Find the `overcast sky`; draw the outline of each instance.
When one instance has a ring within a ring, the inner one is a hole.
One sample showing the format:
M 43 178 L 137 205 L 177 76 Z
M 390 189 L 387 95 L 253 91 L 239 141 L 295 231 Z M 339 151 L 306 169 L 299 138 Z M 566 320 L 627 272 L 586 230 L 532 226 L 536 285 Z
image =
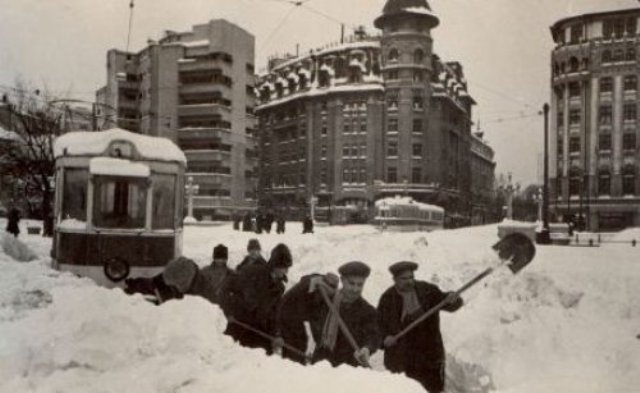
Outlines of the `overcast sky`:
M 636 0 L 429 0 L 430 5 L 442 22 L 434 31 L 434 50 L 444 61 L 457 60 L 463 64 L 471 93 L 478 103 L 473 118 L 480 122 L 486 138 L 496 152 L 497 174 L 512 172 L 515 179 L 526 185 L 540 178 L 543 129 L 542 116 L 535 115 L 549 98 L 549 72 L 550 52 L 553 46 L 548 27 L 559 19 L 576 14 L 640 6 Z M 18 77 L 63 95 L 88 100 L 93 100 L 95 90 L 106 82 L 106 51 L 111 48 L 126 49 L 129 18 L 129 0 L 0 0 L 0 92 L 13 85 Z M 354 26 L 363 25 L 371 32 L 378 32 L 373 26 L 373 19 L 380 14 L 386 0 L 310 0 L 301 8 L 282 0 L 135 0 L 130 50 L 141 50 L 148 38 L 159 38 L 165 29 L 185 31 L 210 19 L 224 18 L 246 29 L 256 37 L 256 66 L 263 67 L 269 55 L 294 51 L 297 43 L 303 51 L 340 40 L 340 22 L 346 23 L 348 33 Z

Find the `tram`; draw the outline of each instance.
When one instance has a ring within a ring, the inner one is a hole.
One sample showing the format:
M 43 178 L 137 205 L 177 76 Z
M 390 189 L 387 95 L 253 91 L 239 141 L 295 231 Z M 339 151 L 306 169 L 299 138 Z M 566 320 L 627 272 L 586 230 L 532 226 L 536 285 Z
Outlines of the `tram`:
M 52 264 L 54 268 L 90 278 L 107 287 L 122 286 L 126 277 L 150 277 L 159 273 L 168 262 L 182 253 L 182 218 L 184 199 L 184 177 L 186 162 L 185 154 L 169 139 L 142 135 L 117 128 L 98 132 L 71 132 L 58 137 L 53 145 L 56 162 L 54 219 L 55 225 L 52 253 Z
M 381 199 L 375 202 L 375 216 L 373 220 L 373 224 L 382 229 L 398 231 L 429 231 L 437 229 L 442 229 L 444 224 L 445 210 L 439 206 L 418 202 L 409 197 L 405 197 L 396 196 Z

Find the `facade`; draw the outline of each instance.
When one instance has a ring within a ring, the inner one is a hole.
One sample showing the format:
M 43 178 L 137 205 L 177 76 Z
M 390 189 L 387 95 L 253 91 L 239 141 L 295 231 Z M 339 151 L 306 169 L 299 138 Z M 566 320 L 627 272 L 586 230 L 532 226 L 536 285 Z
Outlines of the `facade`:
M 257 85 L 259 102 L 258 108 L 261 155 L 260 200 L 266 208 L 306 208 L 311 201 L 318 201 L 318 212 L 337 211 L 341 208 L 359 210 L 371 207 L 376 199 L 397 194 L 409 195 L 418 201 L 440 205 L 446 209 L 449 219 L 470 222 L 474 205 L 482 202 L 473 200 L 472 180 L 474 176 L 471 151 L 473 143 L 489 148 L 471 135 L 472 98 L 468 93 L 462 65 L 456 62 L 443 62 L 433 53 L 431 31 L 440 22 L 425 0 L 388 0 L 380 17 L 374 23 L 383 33 L 379 36 L 366 35 L 362 30 L 346 41 L 298 56 L 271 59 L 266 75 L 260 75 Z M 492 174 L 484 179 L 489 189 L 494 184 Z
M 188 161 L 186 174 L 199 189 L 193 200 L 194 216 L 199 219 L 211 219 L 215 217 L 227 217 L 239 211 L 253 210 L 256 204 L 257 158 L 254 134 L 257 122 L 254 112 L 255 100 L 254 37 L 243 29 L 224 20 L 213 20 L 208 23 L 194 26 L 191 32 L 166 32 L 161 41 L 149 41 L 149 45 L 138 53 L 128 53 L 111 49 L 107 54 L 107 85 L 96 92 L 96 116 L 103 123 L 111 123 L 128 130 L 171 139 L 184 151 Z
M 492 203 L 495 198 L 495 171 L 496 163 L 494 158 L 495 154 L 493 150 L 483 139 L 483 133 L 478 131 L 472 135 L 471 142 L 471 199 L 472 203 L 471 222 L 474 225 L 479 225 L 491 222 L 493 221 L 494 210 L 492 208 Z
M 611 230 L 640 225 L 640 178 L 638 174 L 640 160 L 638 108 L 639 99 L 638 90 L 640 35 L 639 24 L 640 8 L 589 14 L 570 17 L 559 21 L 550 28 L 556 46 L 552 53 L 552 82 L 550 144 L 550 209 L 560 218 L 577 220 L 591 230 Z

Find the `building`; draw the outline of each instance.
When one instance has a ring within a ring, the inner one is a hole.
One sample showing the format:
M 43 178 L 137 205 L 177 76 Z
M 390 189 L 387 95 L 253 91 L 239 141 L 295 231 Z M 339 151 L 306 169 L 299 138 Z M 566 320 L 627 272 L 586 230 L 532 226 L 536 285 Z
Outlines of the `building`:
M 472 203 L 471 222 L 474 225 L 478 225 L 488 223 L 493 221 L 495 212 L 493 208 L 493 202 L 495 199 L 495 168 L 496 166 L 494 150 L 483 140 L 483 132 L 478 131 L 472 135 L 471 142 L 471 199 Z
M 627 10 L 611 11 L 574 16 L 560 20 L 550 28 L 556 46 L 552 53 L 550 160 L 551 212 L 567 220 L 575 218 L 591 230 L 611 230 L 640 225 L 640 180 L 638 173 L 640 154 L 638 147 L 638 87 L 640 35 L 639 26 L 640 8 Z
M 472 200 L 472 144 L 487 145 L 471 136 L 473 98 L 469 95 L 462 65 L 457 62 L 443 62 L 433 51 L 432 31 L 440 22 L 425 0 L 388 0 L 381 16 L 375 20 L 375 26 L 383 32 L 380 36 L 368 35 L 361 29 L 351 38 L 305 54 L 271 59 L 266 74 L 260 76 L 257 84 L 259 103 L 257 108 L 261 154 L 260 200 L 265 207 L 306 209 L 310 201 L 318 201 L 319 210 L 366 209 L 381 197 L 398 194 L 409 195 L 420 201 L 437 204 L 444 207 L 450 220 L 469 223 L 473 206 L 481 202 Z M 490 189 L 493 184 L 493 175 L 484 179 Z
M 253 112 L 255 104 L 254 37 L 243 29 L 224 20 L 213 20 L 205 24 L 194 26 L 191 31 L 183 32 L 166 31 L 165 36 L 157 42 L 150 40 L 148 46 L 137 53 L 128 53 L 114 49 L 107 52 L 107 85 L 96 92 L 98 104 L 95 109 L 97 118 L 104 122 L 111 123 L 128 130 L 171 139 L 184 151 L 188 161 L 187 175 L 198 188 L 194 201 L 194 215 L 199 219 L 228 217 L 234 213 L 255 209 L 257 157 L 254 136 L 257 120 Z

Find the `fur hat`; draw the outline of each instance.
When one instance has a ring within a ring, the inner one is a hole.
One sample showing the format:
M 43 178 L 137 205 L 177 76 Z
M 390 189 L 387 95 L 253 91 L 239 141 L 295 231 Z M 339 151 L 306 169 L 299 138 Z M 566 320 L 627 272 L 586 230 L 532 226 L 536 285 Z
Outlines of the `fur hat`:
M 228 248 L 222 244 L 218 244 L 213 250 L 213 259 L 228 259 Z
M 418 264 L 414 262 L 406 261 L 402 261 L 392 264 L 389 268 L 389 270 L 394 278 L 398 276 L 400 274 L 406 271 L 412 271 L 412 272 L 418 269 Z
M 342 265 L 338 270 L 341 276 L 354 276 L 367 278 L 370 274 L 370 270 L 369 266 L 362 262 L 358 261 L 352 261 L 354 262 L 349 262 Z
M 185 294 L 190 288 L 198 270 L 198 267 L 194 261 L 185 257 L 180 257 L 169 262 L 166 266 L 162 274 L 165 283 L 169 286 L 175 287 L 181 294 Z
M 250 239 L 248 242 L 247 247 L 247 251 L 256 250 L 261 250 L 261 246 L 258 240 L 256 239 Z
M 280 243 L 271 251 L 271 255 L 268 264 L 273 268 L 288 268 L 292 266 L 292 257 L 289 248 L 284 244 Z

